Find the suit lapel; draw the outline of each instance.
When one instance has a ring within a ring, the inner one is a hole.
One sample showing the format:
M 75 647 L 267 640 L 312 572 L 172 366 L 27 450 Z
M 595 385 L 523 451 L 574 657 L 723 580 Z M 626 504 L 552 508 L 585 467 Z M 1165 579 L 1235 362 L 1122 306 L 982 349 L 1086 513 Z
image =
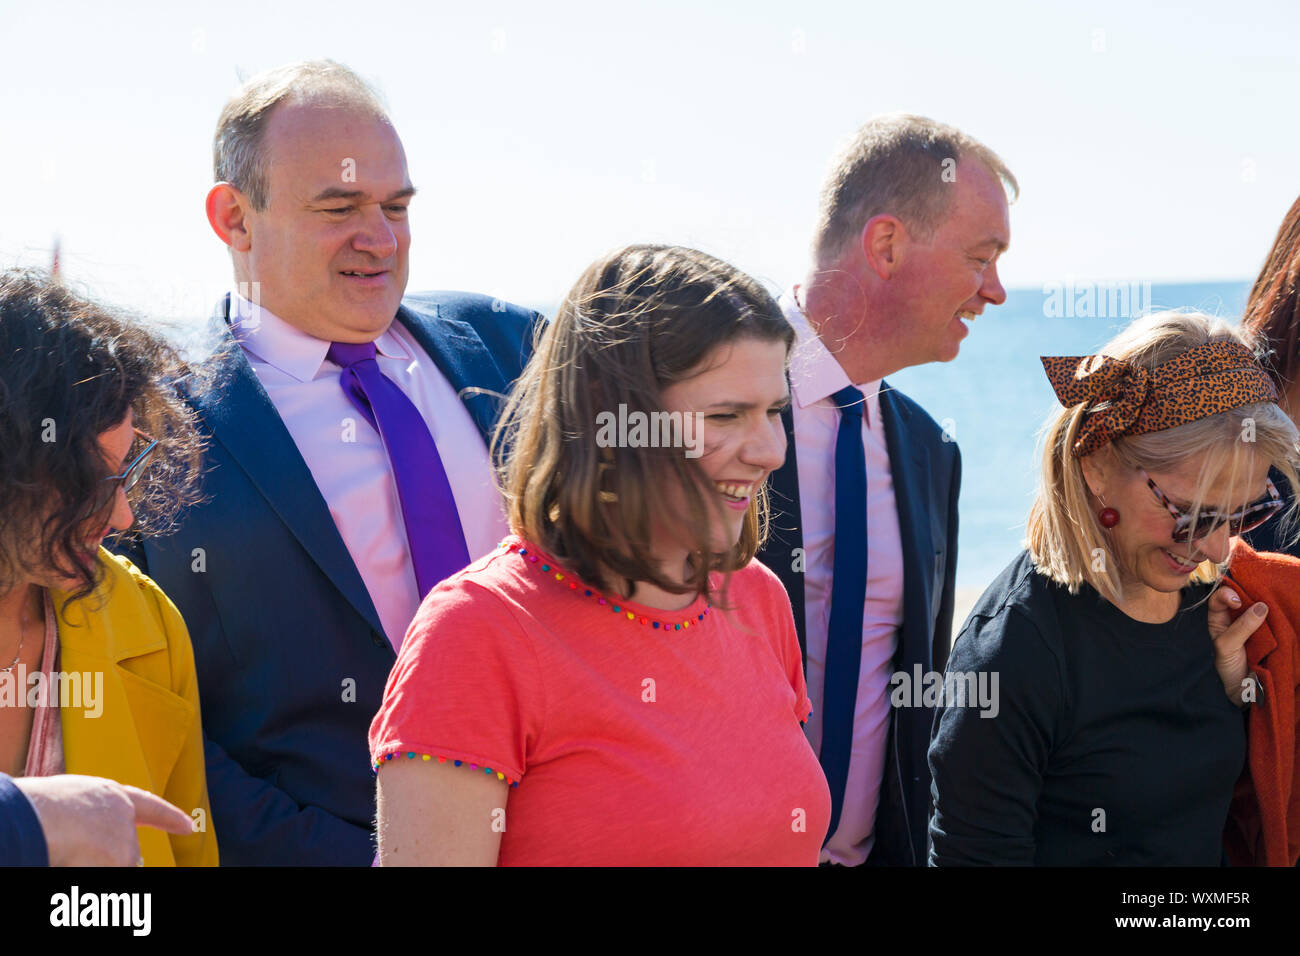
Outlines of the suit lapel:
M 402 305 L 396 318 L 412 335 L 455 389 L 487 442 L 490 438 L 497 418 L 497 399 L 488 392 L 506 394 L 509 383 L 478 335 L 469 324 L 438 312 L 431 318 Z M 465 389 L 476 388 L 484 390 L 466 393 Z
M 781 467 L 772 474 L 769 483 L 769 536 L 760 556 L 763 561 L 778 577 L 785 588 L 791 604 L 804 667 L 806 673 L 806 637 L 804 571 L 806 559 L 802 551 L 801 510 L 799 495 L 797 453 L 794 431 L 792 404 L 780 412 L 787 439 L 787 455 Z
M 904 608 L 903 637 L 899 649 L 901 662 L 929 661 L 929 656 L 924 649 L 929 646 L 933 622 L 930 612 L 934 582 L 935 556 L 927 518 L 927 502 L 924 497 L 929 467 L 929 450 L 911 434 L 908 411 L 895 395 L 887 382 L 881 382 L 880 401 L 890 459 L 890 467 L 899 521 L 904 573 Z
M 930 645 L 933 623 L 930 613 L 934 585 L 935 555 L 928 522 L 928 501 L 923 497 L 929 466 L 929 449 L 910 434 L 908 410 L 896 397 L 887 382 L 881 382 L 880 398 L 900 531 L 904 570 L 904 620 L 898 658 L 902 661 L 930 660 L 925 650 Z M 795 550 L 803 548 L 796 448 L 791 407 L 782 412 L 788 447 L 786 461 L 769 479 L 771 519 L 769 538 L 760 557 L 780 579 L 789 594 L 806 671 L 806 634 L 803 554 L 795 555 Z
M 317 565 L 373 629 L 384 631 L 365 584 L 341 537 L 311 473 L 281 418 L 230 332 L 227 323 L 229 298 L 214 313 L 211 330 L 221 349 L 214 359 L 218 385 L 190 398 L 213 435 L 239 464 L 250 480 Z

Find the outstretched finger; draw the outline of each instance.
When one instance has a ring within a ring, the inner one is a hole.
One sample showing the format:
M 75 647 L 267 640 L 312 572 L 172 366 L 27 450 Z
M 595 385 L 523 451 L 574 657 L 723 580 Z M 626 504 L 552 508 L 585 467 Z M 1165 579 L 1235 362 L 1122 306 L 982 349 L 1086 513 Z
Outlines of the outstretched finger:
M 130 785 L 123 785 L 134 806 L 137 825 L 154 827 L 169 833 L 180 835 L 193 832 L 193 820 L 181 810 L 160 797 Z

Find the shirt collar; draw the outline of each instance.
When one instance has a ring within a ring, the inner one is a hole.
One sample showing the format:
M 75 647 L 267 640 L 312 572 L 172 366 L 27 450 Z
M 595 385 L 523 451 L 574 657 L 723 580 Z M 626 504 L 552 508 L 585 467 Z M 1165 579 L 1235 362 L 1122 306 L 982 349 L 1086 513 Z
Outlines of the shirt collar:
M 882 380 L 878 379 L 867 383 L 852 383 L 843 368 L 818 336 L 797 304 L 795 293 L 796 287 L 791 287 L 779 300 L 783 313 L 796 332 L 796 341 L 790 361 L 790 378 L 793 395 L 800 408 L 804 408 L 830 398 L 837 391 L 852 384 L 862 392 L 869 406 L 876 405 Z
M 331 343 L 310 335 L 277 316 L 265 307 L 251 302 L 232 290 L 229 318 L 232 335 L 245 351 L 299 381 L 306 383 L 315 379 L 325 361 Z M 410 362 L 412 355 L 390 326 L 375 341 L 377 356 Z

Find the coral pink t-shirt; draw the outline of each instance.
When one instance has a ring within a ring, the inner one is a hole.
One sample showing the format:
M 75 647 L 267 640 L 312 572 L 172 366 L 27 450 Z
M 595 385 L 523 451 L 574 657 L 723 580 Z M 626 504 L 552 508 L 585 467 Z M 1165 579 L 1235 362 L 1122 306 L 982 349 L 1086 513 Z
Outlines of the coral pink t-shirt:
M 800 727 L 810 711 L 790 604 L 778 579 L 756 560 L 730 577 L 727 612 L 700 599 L 681 611 L 665 611 L 604 596 L 513 535 L 501 547 L 440 584 L 426 597 L 406 636 L 369 734 L 372 761 L 380 772 L 387 760 L 458 760 L 465 772 L 490 773 L 510 782 L 499 865 L 815 865 L 829 824 L 830 796 L 822 770 Z

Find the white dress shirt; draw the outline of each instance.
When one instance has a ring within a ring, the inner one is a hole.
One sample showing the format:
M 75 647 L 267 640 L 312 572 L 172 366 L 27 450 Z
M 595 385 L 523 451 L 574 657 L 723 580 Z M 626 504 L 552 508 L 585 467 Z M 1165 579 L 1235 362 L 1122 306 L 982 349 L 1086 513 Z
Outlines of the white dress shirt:
M 348 400 L 340 384 L 340 367 L 325 358 L 331 343 L 308 335 L 270 312 L 231 293 L 231 329 L 305 461 L 371 597 L 390 643 L 398 649 L 420 600 L 395 481 L 380 436 Z M 492 478 L 487 447 L 475 423 L 452 386 L 407 329 L 396 320 L 375 342 L 379 367 L 413 402 L 431 431 L 447 475 L 471 560 L 491 551 L 508 532 L 503 505 Z
M 796 302 L 797 286 L 781 297 L 780 305 L 798 336 L 790 367 L 801 518 L 800 525 L 805 561 L 804 585 L 808 689 L 814 709 L 805 729 L 813 750 L 820 755 L 826 657 L 835 546 L 835 446 L 841 414 L 831 395 L 852 383 L 864 394 L 863 436 L 866 465 L 868 542 L 842 542 L 840 546 L 867 547 L 867 577 L 862 629 L 862 649 L 850 757 L 843 807 L 837 828 L 822 851 L 821 860 L 848 865 L 862 864 L 871 850 L 884 767 L 890 715 L 889 684 L 903 613 L 903 558 L 897 510 L 879 398 L 880 382 L 854 383 L 813 330 Z

